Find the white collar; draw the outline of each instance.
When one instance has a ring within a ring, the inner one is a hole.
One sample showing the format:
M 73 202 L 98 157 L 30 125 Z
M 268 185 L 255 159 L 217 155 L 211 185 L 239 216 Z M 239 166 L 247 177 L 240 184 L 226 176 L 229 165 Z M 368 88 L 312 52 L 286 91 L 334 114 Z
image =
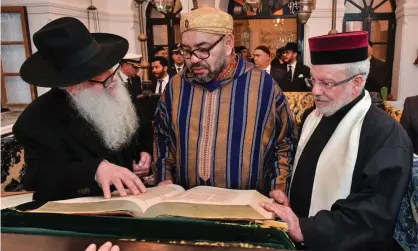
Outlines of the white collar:
M 123 82 L 127 82 L 127 80 L 129 77 L 121 71 L 119 71 L 120 76 Z
M 175 67 L 176 69 L 179 68 L 183 69 L 184 65 L 185 64 L 179 65 L 175 64 Z
M 163 83 L 168 83 L 169 81 L 169 77 L 168 72 L 167 74 L 163 79 L 159 79 L 159 80 L 163 80 Z
M 271 70 L 271 64 L 269 64 L 264 70 L 270 74 Z
M 297 60 L 296 60 L 291 64 L 290 64 L 291 67 L 292 65 L 292 70 L 294 70 L 296 66 L 297 62 Z M 289 66 L 289 65 L 288 65 L 288 66 Z

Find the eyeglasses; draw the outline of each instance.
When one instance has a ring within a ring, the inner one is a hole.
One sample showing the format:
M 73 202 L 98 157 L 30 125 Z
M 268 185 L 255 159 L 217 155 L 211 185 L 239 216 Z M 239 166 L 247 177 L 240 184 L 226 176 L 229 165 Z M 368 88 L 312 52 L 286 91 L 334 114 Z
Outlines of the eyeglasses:
M 356 77 L 360 75 L 365 75 L 365 73 L 360 73 L 344 80 L 335 83 L 331 82 L 328 82 L 320 81 L 310 78 L 305 78 L 305 82 L 308 87 L 312 88 L 316 85 L 319 85 L 321 88 L 326 89 L 331 89 L 335 87 L 346 83 L 350 81 Z
M 119 64 L 117 68 L 114 70 L 112 74 L 108 76 L 105 80 L 101 81 L 91 79 L 87 81 L 101 84 L 105 87 L 104 88 L 110 87 L 109 86 L 113 81 L 112 82 L 114 75 L 115 77 L 115 74 L 119 72 L 121 67 L 121 64 Z
M 202 59 L 206 59 L 210 56 L 210 52 L 225 36 L 225 35 L 221 37 L 218 40 L 208 48 L 198 48 L 194 50 L 190 51 L 191 50 L 186 50 L 182 49 L 183 57 L 186 59 L 190 59 L 194 54 L 197 58 Z

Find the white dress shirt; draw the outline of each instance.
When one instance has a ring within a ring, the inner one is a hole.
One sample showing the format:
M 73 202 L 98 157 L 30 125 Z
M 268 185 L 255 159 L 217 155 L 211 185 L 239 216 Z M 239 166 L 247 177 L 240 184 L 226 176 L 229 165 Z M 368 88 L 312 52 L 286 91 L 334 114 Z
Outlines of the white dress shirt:
M 176 65 L 176 63 L 174 66 L 176 70 L 177 73 L 181 72 L 183 70 L 184 66 L 184 64 L 179 66 L 180 65 Z
M 269 64 L 264 70 L 268 73 L 270 74 L 271 70 L 271 64 Z
M 165 88 L 169 81 L 169 76 L 167 73 L 166 75 L 162 80 L 161 78 L 162 82 L 162 91 L 163 92 L 159 93 L 160 85 L 160 81 L 161 83 L 160 79 L 157 80 L 157 84 L 155 92 L 157 94 L 161 94 L 163 93 Z
M 294 79 L 294 75 L 295 69 L 297 63 L 296 59 L 292 64 L 288 64 L 287 67 L 286 71 L 290 70 L 289 69 L 289 66 L 291 66 L 292 74 L 292 81 Z
M 126 83 L 127 82 L 129 77 L 126 75 L 121 71 L 119 71 L 119 74 L 122 81 Z

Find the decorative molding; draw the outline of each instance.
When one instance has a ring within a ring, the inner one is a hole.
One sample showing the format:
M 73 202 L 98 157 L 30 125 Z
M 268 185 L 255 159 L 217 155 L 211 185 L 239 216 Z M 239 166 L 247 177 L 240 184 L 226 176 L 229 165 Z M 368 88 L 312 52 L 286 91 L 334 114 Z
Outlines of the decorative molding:
M 332 18 L 332 9 L 330 8 L 317 8 L 313 10 L 311 15 L 310 18 Z M 345 13 L 345 8 L 340 6 L 341 7 L 337 7 L 337 13 L 336 17 L 339 18 L 343 18 Z M 309 24 L 309 19 L 308 22 Z
M 78 18 L 87 19 L 87 8 L 81 8 L 73 5 L 69 5 L 57 3 L 51 3 L 46 1 L 37 3 L 26 3 L 26 5 L 24 0 L 21 4 L 23 4 L 27 7 L 27 11 L 28 15 L 35 14 L 52 14 L 65 16 L 69 16 Z M 99 9 L 99 17 L 100 21 L 125 22 L 130 22 L 139 23 L 139 16 L 137 11 L 127 12 L 110 12 Z
M 412 4 L 410 5 L 407 3 L 402 6 L 398 7 L 395 12 L 396 16 L 396 18 L 400 18 L 406 16 L 418 16 L 418 4 Z

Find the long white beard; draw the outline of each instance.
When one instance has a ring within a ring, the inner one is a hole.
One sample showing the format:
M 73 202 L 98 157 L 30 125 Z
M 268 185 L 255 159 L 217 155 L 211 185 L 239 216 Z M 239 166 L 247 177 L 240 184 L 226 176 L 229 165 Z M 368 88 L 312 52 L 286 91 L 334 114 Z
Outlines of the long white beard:
M 108 89 L 99 92 L 90 88 L 80 90 L 76 95 L 72 95 L 73 100 L 73 104 L 77 111 L 94 127 L 95 131 L 99 133 L 101 139 L 107 148 L 111 150 L 117 150 L 126 144 L 130 142 L 135 133 L 138 128 L 138 118 L 133 104 L 127 90 L 121 81 L 117 81 L 112 84 L 115 85 L 114 93 L 110 94 Z

